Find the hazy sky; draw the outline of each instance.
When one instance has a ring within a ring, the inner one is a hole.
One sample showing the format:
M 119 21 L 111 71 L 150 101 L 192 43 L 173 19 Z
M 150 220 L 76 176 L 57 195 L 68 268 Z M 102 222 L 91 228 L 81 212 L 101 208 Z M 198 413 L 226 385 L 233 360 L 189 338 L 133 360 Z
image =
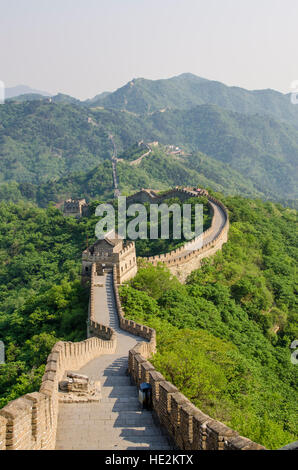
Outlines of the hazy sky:
M 54 93 L 60 91 L 82 99 L 88 98 L 106 90 L 113 90 L 123 85 L 132 78 L 141 77 L 153 79 L 164 78 L 188 72 L 210 79 L 221 81 L 229 85 L 236 85 L 250 89 L 272 88 L 289 93 L 291 82 L 298 79 L 298 0 L 0 0 L 0 79 L 8 86 L 23 84 Z

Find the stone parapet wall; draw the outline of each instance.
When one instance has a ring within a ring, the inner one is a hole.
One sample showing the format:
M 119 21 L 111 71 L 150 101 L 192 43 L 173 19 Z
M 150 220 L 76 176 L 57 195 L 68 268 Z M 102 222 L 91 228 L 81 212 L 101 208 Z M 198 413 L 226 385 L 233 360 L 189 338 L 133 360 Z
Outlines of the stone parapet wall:
M 164 254 L 157 255 L 150 257 L 145 258 L 147 261 L 156 266 L 158 262 L 162 262 L 170 266 L 171 262 L 174 262 L 173 257 L 177 258 L 178 253 L 182 253 L 185 251 L 186 245 L 189 245 L 190 243 L 194 243 L 201 239 L 202 239 L 203 242 L 205 237 L 206 238 L 214 229 L 215 221 L 212 217 L 212 222 L 210 227 L 200 235 L 189 242 L 185 244 L 178 248 Z M 214 210 L 211 204 L 209 204 L 209 206 L 212 216 L 213 217 Z M 196 253 L 200 252 L 203 248 L 204 247 L 201 248 L 192 252 L 192 253 Z
M 229 224 L 228 210 L 223 203 L 212 196 L 208 195 L 208 203 L 213 217 L 211 225 L 204 233 L 193 240 L 176 249 L 164 254 L 154 256 L 145 258 L 149 263 L 155 266 L 160 262 L 164 263 L 175 276 L 183 283 L 190 273 L 201 266 L 201 260 L 212 256 L 221 249 L 223 244 L 227 242 L 228 238 Z M 190 197 L 200 197 L 202 194 L 186 189 L 176 188 L 158 196 L 151 197 L 149 192 L 146 193 L 151 200 L 160 202 L 169 197 L 181 197 L 187 199 Z M 205 243 L 204 241 L 215 229 L 216 222 L 212 203 L 216 204 L 224 213 L 225 221 L 219 233 L 209 242 Z M 202 239 L 202 247 L 191 251 L 191 245 Z M 137 193 L 136 197 L 141 193 Z
M 123 249 L 119 254 L 119 264 L 117 265 L 118 283 L 120 284 L 132 278 L 136 275 L 137 271 L 136 253 L 135 248 L 135 242 L 129 242 Z
M 5 450 L 6 446 L 6 433 L 7 423 L 7 419 L 2 416 L 0 416 L 0 450 Z

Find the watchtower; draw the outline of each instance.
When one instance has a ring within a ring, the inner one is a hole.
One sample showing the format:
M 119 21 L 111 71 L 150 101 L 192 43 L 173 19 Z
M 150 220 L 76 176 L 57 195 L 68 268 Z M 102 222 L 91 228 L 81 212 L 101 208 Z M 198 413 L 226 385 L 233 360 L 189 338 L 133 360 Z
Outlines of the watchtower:
M 137 271 L 135 244 L 133 241 L 125 242 L 116 232 L 109 232 L 104 239 L 97 240 L 94 244 L 83 251 L 82 258 L 82 280 L 85 281 L 89 279 L 91 275 L 91 268 L 93 263 L 96 263 L 96 269 L 98 274 L 103 274 L 104 272 L 111 271 L 115 265 L 116 266 L 117 278 L 117 283 L 119 284 L 134 277 Z
M 64 216 L 71 216 L 77 218 L 88 215 L 88 205 L 85 199 L 74 199 L 70 198 L 64 202 L 64 208 L 63 212 Z

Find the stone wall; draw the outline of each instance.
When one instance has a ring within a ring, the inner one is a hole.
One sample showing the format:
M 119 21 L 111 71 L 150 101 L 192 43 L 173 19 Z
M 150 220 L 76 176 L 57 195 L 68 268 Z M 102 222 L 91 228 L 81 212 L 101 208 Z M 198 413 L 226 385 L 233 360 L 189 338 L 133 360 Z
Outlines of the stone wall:
M 4 417 L 0 416 L 0 450 L 5 450 L 6 446 L 6 431 L 7 421 Z
M 90 339 L 76 343 L 68 342 L 57 342 L 48 357 L 45 372 L 39 392 L 30 393 L 9 403 L 0 410 L 0 450 L 32 450 L 55 449 L 58 410 L 58 385 L 68 370 L 77 370 L 90 361 L 104 354 L 115 354 L 117 344 L 116 335 L 112 328 L 97 323 L 94 318 L 94 298 L 93 294 L 95 265 L 92 266 L 90 301 L 89 306 L 89 333 Z
M 209 207 L 213 216 L 211 227 L 201 235 L 190 242 L 177 249 L 167 253 L 146 258 L 149 263 L 156 265 L 161 262 L 165 264 L 174 275 L 183 283 L 189 274 L 194 270 L 200 268 L 202 259 L 212 256 L 221 249 L 223 244 L 227 242 L 228 238 L 229 224 L 228 211 L 221 201 L 209 195 L 206 191 L 202 190 L 198 193 L 190 188 L 181 188 L 177 187 L 163 193 L 158 193 L 151 190 L 142 190 L 128 197 L 127 200 L 130 203 L 139 202 L 162 203 L 165 199 L 178 197 L 182 202 L 192 197 L 207 196 Z M 225 218 L 225 222 L 220 232 L 214 238 L 211 242 L 204 244 L 204 240 L 214 229 L 216 223 L 212 202 L 221 208 Z M 191 245 L 195 243 L 201 238 L 203 242 L 203 246 L 199 249 L 187 253 L 186 251 L 191 250 Z
M 64 202 L 64 207 L 63 212 L 64 216 L 72 216 L 78 218 L 89 215 L 89 209 L 88 204 L 87 204 L 85 199 L 69 199 Z
M 93 337 L 84 341 L 75 343 L 67 342 L 58 342 L 53 348 L 48 358 L 45 372 L 39 392 L 30 393 L 9 403 L 0 410 L 0 449 L 13 450 L 30 450 L 51 449 L 55 449 L 58 408 L 58 384 L 67 370 L 77 370 L 90 361 L 103 354 L 111 354 L 115 352 L 116 344 L 115 340 L 106 341 L 96 337 Z
M 241 436 L 237 432 L 220 422 L 213 419 L 194 406 L 177 388 L 163 377 L 148 360 L 156 351 L 156 330 L 126 319 L 120 300 L 115 269 L 114 271 L 114 291 L 119 318 L 120 328 L 145 339 L 148 341 L 137 343 L 135 347 L 129 351 L 128 366 L 129 373 L 134 383 L 138 386 L 143 382 L 150 383 L 152 388 L 152 399 L 153 411 L 160 425 L 165 428 L 177 447 L 182 450 L 266 450 L 263 446 Z

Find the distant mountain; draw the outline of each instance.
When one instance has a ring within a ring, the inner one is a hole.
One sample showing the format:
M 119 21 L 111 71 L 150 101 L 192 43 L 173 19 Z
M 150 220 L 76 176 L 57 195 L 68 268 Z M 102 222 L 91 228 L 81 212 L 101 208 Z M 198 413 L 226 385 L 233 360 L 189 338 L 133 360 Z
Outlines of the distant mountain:
M 29 94 L 24 94 L 9 98 L 6 98 L 6 102 L 8 102 L 12 101 L 18 103 L 20 103 L 30 101 L 39 101 L 47 99 L 47 100 L 52 98 L 50 97 L 46 97 L 46 96 L 34 93 L 31 94 L 27 93 Z
M 165 145 L 181 146 L 193 156 L 185 158 L 176 158 L 169 156 L 157 161 L 150 157 L 144 159 L 139 167 L 127 166 L 119 181 L 122 188 L 145 187 L 149 184 L 193 184 L 207 185 L 227 193 L 241 192 L 242 194 L 280 201 L 298 199 L 297 187 L 298 129 L 287 123 L 279 122 L 270 117 L 236 113 L 211 105 L 202 105 L 186 110 L 169 110 L 140 115 L 125 111 L 83 106 L 63 98 L 59 103 L 54 100 L 30 101 L 17 104 L 9 101 L 0 107 L 0 183 L 11 181 L 41 185 L 46 182 L 71 177 L 74 173 L 87 174 L 110 158 L 114 149 L 108 135 L 113 134 L 119 157 L 124 150 L 125 160 L 130 160 L 129 147 L 141 140 L 145 142 L 157 141 Z M 100 194 L 101 181 L 108 176 L 97 173 L 98 182 L 92 178 L 92 194 Z M 111 190 L 107 184 L 106 193 Z M 196 157 L 200 153 L 206 157 Z M 83 192 L 85 182 L 80 187 Z
M 285 95 L 271 89 L 252 91 L 237 87 L 229 87 L 217 81 L 212 81 L 190 74 L 183 74 L 172 78 L 160 80 L 134 79 L 113 93 L 99 95 L 86 103 L 92 106 L 102 106 L 113 109 L 124 110 L 138 114 L 149 113 L 166 109 L 190 109 L 197 105 L 208 104 L 213 104 L 225 109 L 239 113 L 269 115 L 276 119 L 290 122 L 298 127 L 298 107 L 291 104 L 290 95 Z
M 44 91 L 37 90 L 25 85 L 17 85 L 19 86 L 5 88 L 5 98 L 7 99 L 15 97 L 19 97 L 21 95 L 30 95 L 49 96 L 53 96 L 49 93 Z
M 35 94 L 33 93 L 31 94 L 27 93 L 29 94 L 24 94 L 20 95 L 10 98 L 6 99 L 7 102 L 11 102 L 11 101 L 19 103 L 23 102 L 32 101 L 42 101 L 40 100 L 47 101 L 56 103 L 71 104 L 76 104 L 81 106 L 85 106 L 83 102 L 69 95 L 58 93 L 57 95 L 51 96 L 47 96 L 39 94 Z

